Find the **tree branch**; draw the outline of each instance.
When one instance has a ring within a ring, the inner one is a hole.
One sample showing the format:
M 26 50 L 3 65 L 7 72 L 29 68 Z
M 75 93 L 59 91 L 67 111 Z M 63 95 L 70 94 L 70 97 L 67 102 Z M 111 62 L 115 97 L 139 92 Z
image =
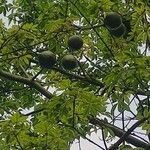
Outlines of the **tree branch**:
M 8 80 L 19 82 L 27 85 L 34 88 L 46 97 L 50 99 L 54 96 L 53 95 L 45 89 L 39 84 L 36 82 L 26 78 L 18 76 L 19 75 L 14 75 L 5 71 L 0 70 L 0 77 L 4 78 Z M 124 136 L 122 135 L 126 132 L 117 127 L 105 122 L 106 121 L 101 120 L 97 118 L 92 118 L 91 120 L 90 118 L 90 123 L 93 123 L 91 124 L 101 126 L 108 127 L 113 131 L 115 135 L 119 137 Z M 148 148 L 146 147 L 150 148 L 150 145 L 130 135 L 129 135 L 126 140 L 129 143 L 137 147 Z M 63 73 L 75 78 L 88 82 L 95 85 L 95 84 L 100 86 L 102 84 L 98 84 L 102 82 L 99 82 L 85 78 L 81 76 L 75 75 L 73 73 L 73 75 L 69 73 L 62 70 L 59 70 L 59 72 Z M 37 113 L 45 109 L 41 109 L 40 111 L 37 110 L 32 112 L 28 114 L 25 114 L 26 116 Z
M 110 150 L 116 150 L 122 142 L 124 142 L 134 129 L 138 127 L 138 126 L 146 121 L 149 117 L 145 117 L 147 118 L 144 118 L 138 121 L 132 126 L 130 127 L 132 128 L 127 129 L 129 130 L 125 132 L 117 142 L 112 145 L 109 149 Z M 149 146 L 145 147 L 146 149 L 150 148 L 150 144 Z
M 127 134 L 125 131 L 115 126 L 110 124 L 103 120 L 101 120 L 98 118 L 90 118 L 89 121 L 90 123 L 96 126 L 101 126 L 99 127 L 103 126 L 101 127 L 106 127 L 112 130 L 117 137 L 122 137 L 125 133 Z M 125 141 L 137 147 L 139 147 L 147 149 L 149 148 L 150 150 L 150 144 L 148 144 L 130 135 L 128 135 L 125 139 Z
M 72 79 L 73 78 L 74 79 L 78 79 L 84 82 L 86 82 L 96 86 L 99 86 L 100 88 L 104 88 L 105 86 L 106 85 L 97 79 L 91 78 L 89 78 L 84 76 L 78 75 L 71 73 L 68 72 L 60 68 L 56 67 L 52 68 L 56 71 L 57 71 L 63 74 L 68 76 L 68 77 Z M 131 89 L 129 88 L 125 90 L 127 90 L 134 91 L 136 94 L 146 96 L 150 96 L 150 91 L 142 91 L 138 89 L 135 91 L 135 89 Z
M 45 89 L 39 84 L 38 83 L 27 78 L 22 77 L 17 75 L 14 75 L 5 71 L 0 70 L 0 77 L 4 78 L 8 80 L 19 82 L 27 85 L 34 88 L 38 91 L 43 95 L 49 99 L 51 99 L 53 96 L 50 92 Z
M 81 81 L 89 83 L 100 87 L 101 88 L 105 87 L 104 86 L 104 84 L 98 80 L 89 78 L 84 76 L 77 75 L 72 73 L 70 73 L 62 69 L 58 68 L 54 67 L 56 68 L 52 68 L 55 70 L 65 75 L 69 76 L 69 78 L 72 78 L 81 80 Z
M 84 18 L 90 26 L 92 29 L 103 43 L 113 58 L 115 61 L 114 55 L 112 51 L 108 46 L 104 40 L 100 35 L 96 29 L 96 28 L 93 27 L 93 26 L 88 19 L 84 14 L 76 5 L 72 0 L 69 0 L 69 1 L 77 10 L 82 16 L 83 18 L 84 16 Z
M 105 149 L 93 141 L 88 138 L 74 127 L 73 129 L 80 135 L 88 141 L 98 147 L 103 150 L 105 150 Z
M 105 87 L 105 84 L 100 81 L 101 80 L 96 79 L 83 76 L 71 73 L 70 73 L 67 71 L 63 69 L 57 67 L 53 67 L 52 69 L 61 73 L 67 76 L 71 79 L 80 80 L 86 83 L 93 84 L 91 85 L 99 86 L 100 89 Z M 146 96 L 150 96 L 150 91 L 142 91 L 138 89 L 135 91 L 135 89 L 134 89 L 129 88 L 125 90 L 133 91 L 136 93 L 134 94 Z M 31 60 L 32 62 L 37 64 L 38 62 L 35 60 Z M 103 92 L 106 92 L 105 91 L 106 89 L 105 88 Z M 103 95 L 105 93 L 101 94 Z
M 102 128 L 106 127 L 110 129 L 114 132 L 115 136 L 120 137 L 122 137 L 126 132 L 123 130 L 113 125 L 110 125 L 112 124 L 106 122 L 106 121 L 98 119 L 99 118 L 89 118 L 89 122 L 94 125 L 97 126 L 104 127 Z M 134 137 L 135 136 L 128 135 L 125 140 L 127 142 L 137 147 L 146 148 L 150 148 L 150 144 L 148 144 Z M 45 109 L 38 109 L 40 110 L 36 110 L 32 112 L 26 114 L 22 114 L 22 115 L 27 116 L 35 114 L 40 112 L 44 110 Z

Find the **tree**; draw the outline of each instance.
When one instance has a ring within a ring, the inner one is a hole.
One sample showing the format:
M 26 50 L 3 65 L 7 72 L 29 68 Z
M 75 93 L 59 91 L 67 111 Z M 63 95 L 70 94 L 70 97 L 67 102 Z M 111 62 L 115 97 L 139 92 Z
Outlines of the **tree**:
M 150 5 L 148 0 L 127 0 L 123 1 L 115 0 L 80 0 L 76 1 L 72 0 L 14 0 L 10 2 L 3 0 L 0 3 L 0 12 L 13 25 L 6 27 L 2 19 L 0 22 L 0 96 L 0 112 L 1 116 L 0 125 L 0 150 L 16 149 L 27 150 L 31 149 L 64 150 L 70 149 L 70 146 L 75 139 L 80 141 L 80 138 L 84 138 L 100 149 L 116 150 L 117 149 L 150 149 L 150 68 L 150 59 L 149 55 L 150 45 Z M 45 68 L 40 65 L 38 57 L 43 51 L 50 51 L 55 54 L 57 61 L 53 66 Z M 71 70 L 65 70 L 61 63 L 61 59 L 66 55 L 73 55 L 77 62 L 77 67 Z M 82 38 L 80 49 L 72 50 L 68 45 L 69 38 L 76 35 Z M 86 136 L 99 130 L 102 130 L 102 140 L 104 146 L 99 145 Z M 118 14 L 120 21 L 119 25 L 111 27 L 114 17 L 106 17 L 113 13 Z M 138 127 L 145 133 L 145 139 L 141 137 L 139 132 L 135 132 Z M 114 138 L 116 139 L 114 143 L 109 142 Z M 118 127 L 116 123 L 118 119 L 120 123 Z M 112 18 L 107 20 L 105 18 Z

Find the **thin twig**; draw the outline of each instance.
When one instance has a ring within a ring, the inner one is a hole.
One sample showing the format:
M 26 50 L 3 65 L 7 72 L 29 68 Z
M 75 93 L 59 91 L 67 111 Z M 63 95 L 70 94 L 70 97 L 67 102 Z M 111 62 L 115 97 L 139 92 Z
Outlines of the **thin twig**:
M 93 141 L 88 138 L 75 128 L 74 129 L 77 133 L 83 137 L 91 143 L 103 150 L 105 150 L 105 149 Z
M 42 73 L 43 69 L 44 68 L 40 69 L 40 70 L 34 77 L 33 76 L 31 80 L 34 81 L 38 76 L 39 75 Z
M 73 115 L 73 127 L 75 127 L 75 112 L 76 102 L 76 98 L 74 96 L 73 101 L 73 113 L 72 111 Z
M 96 126 L 101 127 L 102 127 L 102 126 L 110 129 L 114 132 L 115 136 L 119 137 L 121 138 L 126 132 L 116 126 L 113 125 L 103 120 L 101 120 L 98 118 L 91 117 L 93 118 L 89 118 L 90 123 Z M 130 135 L 128 135 L 125 139 L 125 141 L 135 146 L 135 147 L 139 147 L 144 148 L 150 147 L 150 144 L 148 144 L 138 139 L 137 138 Z
M 102 132 L 102 136 L 104 145 L 106 150 L 108 150 L 108 149 L 105 138 L 104 133 L 104 128 L 103 127 L 101 128 Z
M 81 150 L 81 140 L 79 138 L 79 150 Z
M 69 0 L 70 2 L 79 12 L 85 19 L 89 25 L 90 25 L 93 30 L 97 35 L 99 38 L 103 43 L 108 50 L 114 59 L 114 55 L 111 50 L 103 39 L 97 31 L 93 26 L 88 19 L 81 11 L 76 5 L 73 1 L 72 3 L 72 0 Z

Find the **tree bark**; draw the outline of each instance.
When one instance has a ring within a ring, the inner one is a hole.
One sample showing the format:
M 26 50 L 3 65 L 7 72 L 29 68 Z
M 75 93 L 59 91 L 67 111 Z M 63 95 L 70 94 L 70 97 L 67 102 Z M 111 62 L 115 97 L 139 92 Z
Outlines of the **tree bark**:
M 116 136 L 120 138 L 125 134 L 127 133 L 123 130 L 113 125 L 112 125 L 109 123 L 103 120 L 101 120 L 98 118 L 90 118 L 89 121 L 90 123 L 96 126 L 102 127 L 100 126 L 106 127 L 112 130 Z M 126 142 L 131 144 L 135 146 L 136 147 L 145 148 L 143 149 L 149 150 L 150 148 L 150 144 L 148 144 L 130 135 L 128 135 L 125 139 Z

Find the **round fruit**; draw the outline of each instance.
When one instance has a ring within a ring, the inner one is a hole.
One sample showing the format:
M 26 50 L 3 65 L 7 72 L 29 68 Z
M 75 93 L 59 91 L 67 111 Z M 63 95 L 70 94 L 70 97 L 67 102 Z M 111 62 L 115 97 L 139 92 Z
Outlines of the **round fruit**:
M 64 69 L 69 70 L 71 70 L 77 67 L 77 61 L 73 55 L 65 55 L 62 59 L 61 63 Z
M 122 20 L 124 21 L 122 21 L 126 28 L 126 30 L 128 33 L 131 32 L 131 25 L 130 20 L 124 19 Z
M 56 58 L 55 54 L 50 51 L 44 51 L 39 54 L 38 55 L 39 63 L 42 68 L 49 68 L 53 67 L 56 62 Z
M 112 35 L 116 37 L 120 37 L 124 35 L 126 32 L 126 28 L 124 24 L 121 24 L 118 28 L 110 30 L 109 30 L 111 34 Z
M 126 28 L 126 32 L 125 33 L 123 36 L 124 39 L 125 37 L 125 40 L 128 36 L 129 32 L 131 32 L 131 24 L 129 18 L 128 20 L 124 18 L 123 17 L 123 21 L 122 21 Z
M 109 14 L 104 18 L 104 24 L 108 29 L 112 29 L 117 28 L 122 24 L 122 20 L 121 16 L 117 13 L 114 12 Z
M 76 50 L 80 49 L 83 45 L 83 41 L 81 37 L 77 35 L 75 35 L 71 36 L 68 40 L 68 45 L 71 50 Z

